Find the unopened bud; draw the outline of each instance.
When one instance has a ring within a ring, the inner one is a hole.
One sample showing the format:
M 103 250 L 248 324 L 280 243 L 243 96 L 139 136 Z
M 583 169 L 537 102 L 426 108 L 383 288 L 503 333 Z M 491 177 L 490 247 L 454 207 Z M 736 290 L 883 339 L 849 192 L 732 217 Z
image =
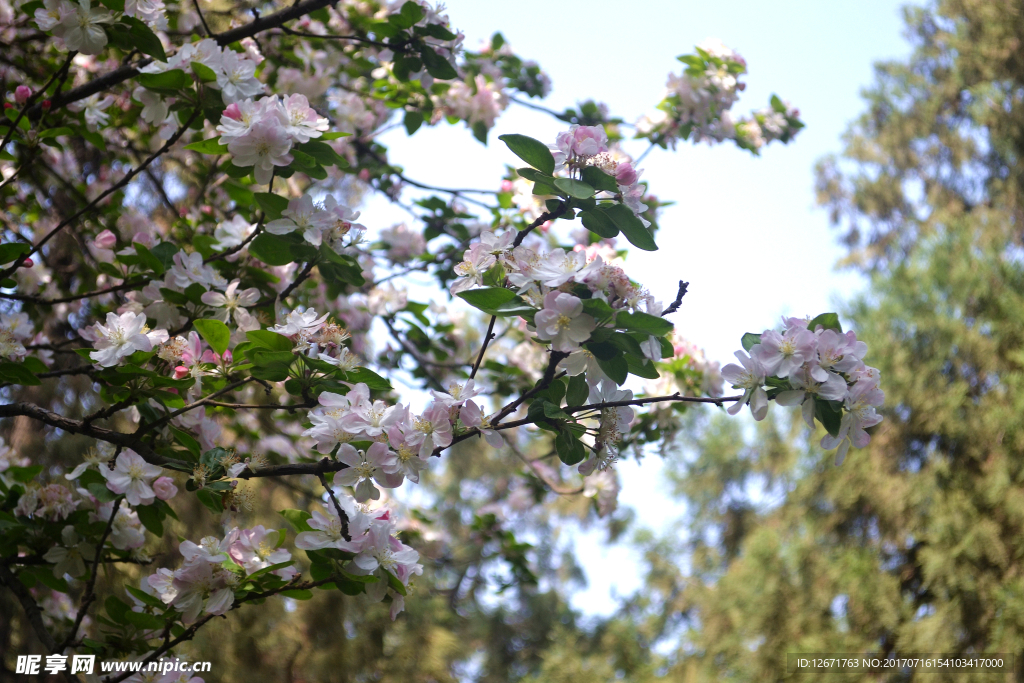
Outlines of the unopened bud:
M 24 103 L 28 100 L 31 95 L 31 89 L 27 86 L 23 85 L 19 85 L 15 90 L 15 101 L 20 104 Z
M 30 268 L 34 265 L 34 261 L 30 258 L 26 258 L 23 262 L 21 266 L 21 267 L 26 268 Z
M 45 109 L 49 109 L 51 106 L 51 100 L 47 99 L 44 99 L 42 103 L 42 107 Z

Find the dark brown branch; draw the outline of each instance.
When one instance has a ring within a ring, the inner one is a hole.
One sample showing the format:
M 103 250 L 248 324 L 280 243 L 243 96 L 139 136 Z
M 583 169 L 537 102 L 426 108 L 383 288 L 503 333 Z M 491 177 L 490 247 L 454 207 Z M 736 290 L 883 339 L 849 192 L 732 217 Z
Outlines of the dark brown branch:
M 489 343 L 494 337 L 493 331 L 497 316 L 492 315 L 479 353 L 470 375 L 470 379 L 474 379 L 477 372 L 480 366 Z
M 26 587 L 8 568 L 4 563 L 0 562 L 0 584 L 4 585 L 14 593 L 20 603 L 33 630 L 46 649 L 51 652 L 55 651 L 57 643 L 46 627 L 42 620 L 42 613 L 36 602 Z
M 50 86 L 62 73 L 67 71 L 77 53 L 76 51 L 70 51 L 64 63 L 50 78 L 43 87 L 32 93 L 23 106 L 14 121 L 9 124 L 10 128 L 8 132 L 0 143 L 0 151 L 3 150 L 12 138 L 20 122 L 24 117 L 32 108 L 36 101 L 45 94 L 45 92 Z
M 0 418 L 7 417 L 24 416 L 73 434 L 80 434 L 118 446 L 134 450 L 148 462 L 155 465 L 186 471 L 192 469 L 183 461 L 164 457 L 154 451 L 134 435 L 85 424 L 84 422 L 63 416 L 36 405 L 24 402 L 15 402 L 0 406 Z
M 51 305 L 70 302 L 102 295 L 131 289 L 148 284 L 152 278 L 141 278 L 126 281 L 118 285 L 111 286 L 103 289 L 85 293 L 58 298 L 50 299 L 44 299 L 35 295 L 21 294 L 8 294 L 0 292 L 0 298 L 14 300 L 27 301 L 41 305 Z
M 522 230 L 518 232 L 512 244 L 512 248 L 519 246 L 530 232 L 550 220 L 554 220 L 565 214 L 568 208 L 568 202 L 562 201 L 554 211 L 544 213 L 528 226 Z
M 55 654 L 62 652 L 75 640 L 79 629 L 91 603 L 95 600 L 95 586 L 103 552 L 103 547 L 111 532 L 113 523 L 120 508 L 122 496 L 117 496 L 112 502 L 112 510 L 104 531 L 96 548 L 89 579 L 74 624 L 62 643 L 51 651 Z
M 323 473 L 321 472 L 317 474 L 321 483 L 326 490 L 332 502 L 339 517 L 341 528 L 341 534 L 346 541 L 351 541 L 348 524 L 349 520 L 346 513 L 341 507 L 339 502 L 335 495 L 331 486 L 329 486 Z
M 249 23 L 217 35 L 215 39 L 219 45 L 225 46 L 269 29 L 279 27 L 286 22 L 299 18 L 336 2 L 336 0 L 306 0 L 275 13 L 260 17 Z M 51 97 L 51 110 L 57 109 L 108 89 L 138 75 L 140 68 L 152 62 L 148 57 L 132 64 L 121 67 L 70 91 L 61 96 Z M 37 105 L 28 110 L 29 115 L 34 116 L 41 112 L 41 108 Z
M 234 390 L 254 380 L 254 378 L 250 377 L 232 383 L 202 399 L 198 400 L 172 412 L 159 419 L 147 424 L 141 425 L 132 436 L 135 438 L 140 438 L 147 433 L 162 426 L 180 415 L 203 406 L 207 405 L 216 397 Z
M 679 286 L 675 300 L 661 313 L 662 317 L 672 314 L 678 310 L 687 291 L 689 283 L 681 280 L 679 282 Z
M 317 259 L 315 258 L 308 262 L 308 263 L 300 273 L 296 276 L 295 280 L 286 287 L 277 298 L 283 302 L 294 290 L 310 277 L 313 267 L 317 265 Z

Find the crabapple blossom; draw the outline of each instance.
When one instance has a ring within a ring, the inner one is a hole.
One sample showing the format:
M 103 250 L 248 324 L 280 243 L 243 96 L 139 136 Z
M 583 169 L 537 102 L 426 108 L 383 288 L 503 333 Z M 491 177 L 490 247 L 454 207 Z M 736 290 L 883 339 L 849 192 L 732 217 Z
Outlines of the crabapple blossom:
M 153 479 L 161 474 L 161 468 L 148 463 L 139 455 L 132 450 L 126 449 L 117 456 L 115 468 L 101 467 L 100 472 L 107 481 L 107 488 L 115 493 L 124 495 L 130 505 L 147 505 L 153 503 L 156 495 L 150 484 Z
M 73 11 L 62 18 L 62 37 L 68 50 L 77 51 L 89 55 L 99 54 L 108 42 L 108 38 L 101 25 L 113 23 L 114 19 L 111 13 L 105 9 L 91 7 L 91 0 L 78 0 Z
M 276 166 L 287 166 L 294 160 L 291 154 L 292 140 L 287 131 L 278 120 L 264 119 L 254 124 L 246 134 L 231 141 L 227 147 L 232 156 L 232 163 L 236 166 L 244 167 L 253 166 L 256 183 L 264 185 L 269 184 Z
M 597 325 L 593 317 L 583 312 L 583 305 L 581 300 L 573 295 L 557 291 L 551 291 L 544 297 L 544 309 L 534 314 L 538 338 L 551 340 L 553 350 L 566 353 L 576 350 L 582 342 L 586 341 Z
M 491 428 L 490 418 L 485 416 L 479 406 L 473 401 L 466 401 L 461 407 L 459 415 L 460 419 L 466 427 L 476 428 L 483 435 L 486 442 L 494 448 L 502 448 L 505 444 L 504 438 L 498 432 Z
M 335 474 L 335 481 L 341 485 L 354 487 L 355 498 L 359 502 L 364 502 L 370 499 L 376 500 L 380 498 L 380 491 L 375 487 L 374 483 L 385 488 L 393 488 L 385 478 L 385 474 L 393 474 L 398 471 L 396 456 L 385 443 L 376 442 L 365 451 L 359 451 L 349 444 L 340 444 L 336 459 L 349 466 Z
M 229 283 L 223 294 L 213 291 L 209 291 L 202 294 L 201 299 L 206 304 L 215 308 L 224 309 L 214 317 L 228 324 L 233 317 L 236 324 L 241 325 L 247 321 L 247 315 L 243 308 L 251 306 L 259 300 L 259 290 L 255 288 L 249 288 L 241 291 L 237 291 L 241 281 L 236 279 Z
M 119 315 L 112 312 L 107 314 L 106 325 L 97 322 L 89 333 L 92 337 L 96 350 L 90 353 L 90 358 L 103 367 L 111 367 L 116 365 L 124 358 L 137 351 L 151 351 L 154 343 L 166 342 L 167 334 L 164 330 L 150 331 L 146 325 L 146 315 L 127 312 Z
M 722 376 L 736 388 L 743 389 L 744 393 L 742 399 L 733 403 L 728 410 L 729 414 L 735 415 L 741 410 L 743 405 L 749 403 L 754 419 L 760 421 L 767 415 L 768 403 L 767 395 L 763 387 L 767 372 L 757 357 L 748 355 L 740 350 L 734 353 L 742 365 L 729 364 L 722 368 Z

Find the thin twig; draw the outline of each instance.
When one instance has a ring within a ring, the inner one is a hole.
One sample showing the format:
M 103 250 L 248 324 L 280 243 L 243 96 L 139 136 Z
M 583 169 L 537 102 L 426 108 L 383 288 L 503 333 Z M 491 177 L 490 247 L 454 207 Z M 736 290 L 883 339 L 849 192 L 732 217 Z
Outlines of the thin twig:
M 333 489 L 327 482 L 323 472 L 318 472 L 318 477 L 321 483 L 326 490 L 332 502 L 339 517 L 341 528 L 341 533 L 344 539 L 349 542 L 352 540 L 349 531 L 349 520 L 345 511 L 341 508 L 340 504 L 333 491 Z M 325 461 L 330 462 L 327 458 L 324 458 Z
M 494 338 L 493 331 L 497 316 L 492 315 L 478 356 L 474 364 L 470 375 L 470 379 L 474 379 L 480 366 L 489 343 Z
M 687 291 L 689 283 L 681 280 L 679 282 L 679 286 L 675 300 L 661 313 L 662 317 L 672 314 L 678 310 Z
M 104 531 L 96 548 L 89 579 L 86 586 L 81 605 L 71 629 L 60 646 L 51 651 L 55 654 L 61 653 L 75 640 L 78 631 L 90 605 L 96 599 L 94 590 L 103 551 L 103 547 L 111 531 L 114 520 L 120 508 L 120 504 L 123 496 L 117 496 L 112 502 L 112 510 Z M 120 451 L 120 447 L 115 453 L 114 458 Z

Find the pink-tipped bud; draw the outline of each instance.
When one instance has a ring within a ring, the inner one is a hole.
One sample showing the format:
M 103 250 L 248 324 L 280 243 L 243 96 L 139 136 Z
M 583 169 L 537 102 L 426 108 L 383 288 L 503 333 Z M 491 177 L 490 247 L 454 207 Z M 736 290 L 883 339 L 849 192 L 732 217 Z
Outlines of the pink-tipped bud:
M 20 104 L 24 104 L 28 100 L 31 95 L 31 90 L 28 86 L 22 85 L 18 85 L 15 90 L 15 101 Z
M 116 246 L 117 238 L 115 234 L 108 229 L 106 229 L 97 235 L 93 242 L 93 246 L 98 249 L 110 250 Z
M 44 99 L 42 103 L 42 107 L 45 109 L 49 109 L 52 105 L 51 100 L 47 99 Z
M 503 180 L 501 186 L 501 192 L 511 192 L 513 188 L 513 183 L 509 180 Z
M 168 477 L 164 476 L 154 480 L 152 487 L 157 498 L 165 501 L 171 499 L 178 493 L 178 489 L 171 479 Z
M 26 258 L 23 262 L 21 266 L 21 267 L 25 268 L 29 268 L 33 267 L 34 263 L 34 261 L 30 258 Z
M 370 173 L 368 169 L 364 168 L 359 171 L 358 177 L 365 182 L 369 181 L 370 177 Z
M 4 109 L 10 109 L 14 108 L 14 105 L 9 102 L 4 102 Z
M 233 355 L 231 350 L 225 350 L 221 357 L 223 362 L 229 364 L 233 362 Z
M 630 186 L 637 182 L 638 178 L 638 174 L 630 162 L 625 162 L 618 165 L 615 175 L 617 184 L 625 186 Z
M 224 110 L 223 114 L 229 118 L 239 121 L 242 119 L 242 115 L 238 106 L 236 103 L 232 103 Z
M 174 370 L 174 379 L 179 380 L 189 376 L 189 369 L 184 366 L 177 366 Z

